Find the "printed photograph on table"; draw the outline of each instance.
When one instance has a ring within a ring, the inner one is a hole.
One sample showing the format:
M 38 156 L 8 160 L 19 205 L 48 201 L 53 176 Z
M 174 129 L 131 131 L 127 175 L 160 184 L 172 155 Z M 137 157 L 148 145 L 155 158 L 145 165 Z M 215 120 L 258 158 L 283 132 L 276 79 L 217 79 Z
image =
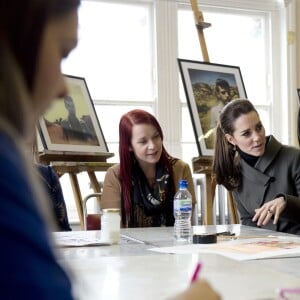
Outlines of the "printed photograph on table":
M 182 59 L 178 59 L 179 68 L 187 100 L 189 110 L 195 135 L 198 150 L 200 156 L 213 156 L 214 134 L 214 130 L 217 125 L 220 112 L 225 105 L 233 99 L 240 98 L 247 98 L 246 92 L 239 66 L 233 66 L 188 60 Z
M 88 88 L 84 78 L 68 75 L 64 75 L 68 88 L 68 95 L 61 99 L 56 99 L 51 106 L 40 120 L 38 128 L 44 148 L 48 150 L 59 151 L 93 152 L 108 152 L 107 146 Z

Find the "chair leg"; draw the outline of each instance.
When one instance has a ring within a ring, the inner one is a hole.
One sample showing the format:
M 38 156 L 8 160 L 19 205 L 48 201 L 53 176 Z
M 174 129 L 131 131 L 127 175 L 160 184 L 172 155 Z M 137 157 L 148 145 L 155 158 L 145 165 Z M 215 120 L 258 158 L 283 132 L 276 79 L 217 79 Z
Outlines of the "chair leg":
M 231 191 L 228 191 L 228 203 L 230 215 L 232 225 L 233 224 L 238 224 L 240 223 L 238 213 L 237 208 L 233 195 Z

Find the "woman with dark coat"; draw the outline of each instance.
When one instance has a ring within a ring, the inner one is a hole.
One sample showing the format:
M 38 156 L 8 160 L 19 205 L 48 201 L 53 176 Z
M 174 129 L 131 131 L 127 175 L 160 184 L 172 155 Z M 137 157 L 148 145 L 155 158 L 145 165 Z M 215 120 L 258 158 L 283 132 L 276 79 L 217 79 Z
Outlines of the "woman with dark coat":
M 283 145 L 271 135 L 266 137 L 263 125 L 256 110 L 250 101 L 239 99 L 233 100 L 224 107 L 220 115 L 219 123 L 216 130 L 216 137 L 213 170 L 216 176 L 217 183 L 225 186 L 228 190 L 232 191 L 236 201 L 242 224 L 252 226 L 256 226 L 287 233 L 300 234 L 300 149 Z

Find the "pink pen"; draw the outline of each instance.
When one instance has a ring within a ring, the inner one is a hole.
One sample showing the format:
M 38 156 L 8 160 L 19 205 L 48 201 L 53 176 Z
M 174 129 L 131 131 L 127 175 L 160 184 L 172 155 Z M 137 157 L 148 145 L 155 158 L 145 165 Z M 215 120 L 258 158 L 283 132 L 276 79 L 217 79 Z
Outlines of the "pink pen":
M 197 264 L 192 277 L 191 279 L 191 283 L 195 282 L 197 279 L 198 278 L 198 274 L 199 274 L 202 267 L 202 264 L 201 263 L 197 263 Z
M 279 299 L 290 299 L 290 296 L 292 300 L 292 298 L 293 293 L 294 294 L 299 296 L 296 297 L 299 297 L 300 293 L 300 288 L 282 288 L 281 290 L 280 288 L 279 295 Z

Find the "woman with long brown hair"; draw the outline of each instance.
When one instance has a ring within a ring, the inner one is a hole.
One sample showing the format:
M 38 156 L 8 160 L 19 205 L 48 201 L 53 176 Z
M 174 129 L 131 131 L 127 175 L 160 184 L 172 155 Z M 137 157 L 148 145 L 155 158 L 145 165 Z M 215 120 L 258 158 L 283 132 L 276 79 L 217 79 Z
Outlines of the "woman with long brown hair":
M 213 168 L 217 183 L 225 186 L 228 190 L 232 191 L 236 201 L 242 224 L 252 226 L 257 226 L 277 231 L 300 234 L 300 153 L 299 149 L 283 145 L 272 135 L 266 137 L 264 128 L 257 111 L 249 100 L 238 99 L 232 101 L 225 106 L 221 112 L 219 122 L 216 131 L 215 151 Z

